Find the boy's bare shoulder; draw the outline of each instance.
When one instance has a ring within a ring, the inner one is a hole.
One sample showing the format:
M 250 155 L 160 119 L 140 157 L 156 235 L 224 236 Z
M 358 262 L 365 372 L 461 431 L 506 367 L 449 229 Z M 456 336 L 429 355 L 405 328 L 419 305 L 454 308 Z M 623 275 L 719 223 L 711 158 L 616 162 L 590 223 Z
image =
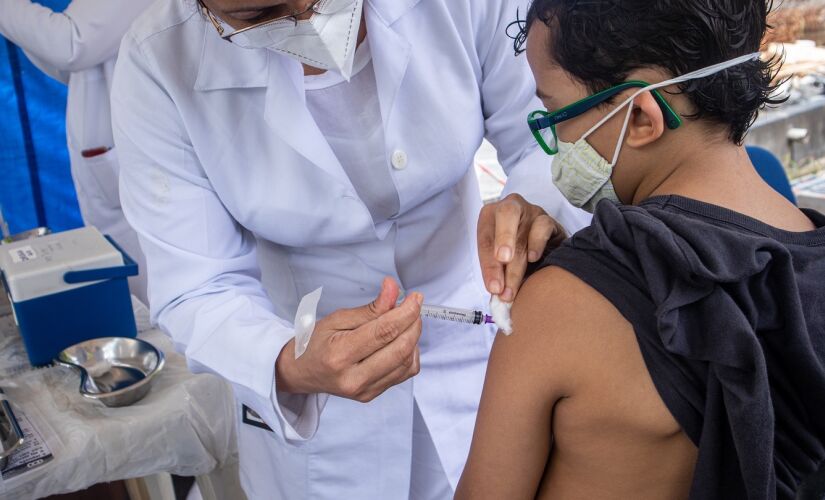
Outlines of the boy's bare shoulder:
M 523 285 L 513 306 L 514 338 L 520 337 L 520 341 L 553 354 L 554 361 L 561 364 L 566 374 L 573 377 L 584 368 L 591 374 L 591 367 L 583 366 L 588 359 L 603 361 L 604 349 L 600 347 L 610 343 L 610 338 L 620 336 L 628 340 L 626 335 L 610 335 L 614 332 L 629 332 L 633 338 L 632 327 L 616 308 L 606 298 L 575 275 L 559 267 L 551 266 L 538 271 Z
M 526 281 L 520 291 L 514 306 L 514 314 L 532 315 L 537 314 L 555 312 L 563 315 L 562 319 L 579 314 L 588 312 L 608 314 L 612 312 L 618 313 L 612 305 L 597 291 L 573 274 L 560 267 L 551 266 L 539 270 Z

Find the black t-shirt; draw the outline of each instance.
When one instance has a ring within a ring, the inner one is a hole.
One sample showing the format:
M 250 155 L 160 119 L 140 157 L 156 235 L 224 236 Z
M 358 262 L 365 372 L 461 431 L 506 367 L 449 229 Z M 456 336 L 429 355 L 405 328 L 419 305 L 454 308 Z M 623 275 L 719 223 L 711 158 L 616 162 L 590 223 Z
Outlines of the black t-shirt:
M 733 211 L 676 195 L 652 198 L 638 206 L 620 206 L 604 200 L 598 205 L 592 225 L 573 236 L 560 248 L 547 256 L 538 268 L 554 265 L 568 270 L 606 297 L 633 326 L 643 357 L 661 398 L 699 451 L 691 493 L 692 499 L 792 499 L 801 482 L 816 471 L 825 458 L 825 215 L 812 211 L 805 212 L 818 229 L 804 233 L 785 232 Z

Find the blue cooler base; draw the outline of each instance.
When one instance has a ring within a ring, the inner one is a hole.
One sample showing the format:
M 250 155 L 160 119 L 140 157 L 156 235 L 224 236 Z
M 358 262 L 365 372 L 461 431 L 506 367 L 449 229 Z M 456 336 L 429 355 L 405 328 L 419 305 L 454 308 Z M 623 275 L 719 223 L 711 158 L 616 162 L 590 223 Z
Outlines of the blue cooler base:
M 137 331 L 126 277 L 110 279 L 67 291 L 13 304 L 18 324 L 31 364 L 37 366 L 49 364 L 65 348 L 86 340 L 103 337 L 137 337 Z

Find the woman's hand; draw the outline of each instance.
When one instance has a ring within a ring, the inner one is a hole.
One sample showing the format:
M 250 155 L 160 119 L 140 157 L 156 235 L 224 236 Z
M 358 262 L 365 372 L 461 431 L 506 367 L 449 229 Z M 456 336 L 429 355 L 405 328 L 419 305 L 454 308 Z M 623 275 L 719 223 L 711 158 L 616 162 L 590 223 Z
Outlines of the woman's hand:
M 294 339 L 285 346 L 276 363 L 276 379 L 279 391 L 298 394 L 326 393 L 362 402 L 369 402 L 391 387 L 401 383 L 418 374 L 420 368 L 418 342 L 422 329 L 420 315 L 423 298 L 420 293 L 411 293 L 402 304 L 396 307 L 399 294 L 398 285 L 391 278 L 385 278 L 379 296 L 370 304 L 354 309 L 339 310 L 317 322 L 314 332 L 305 353 L 296 360 L 294 354 Z
M 487 289 L 492 295 L 499 295 L 504 302 L 513 302 L 521 285 L 528 263 L 538 262 L 548 247 L 555 248 L 567 237 L 563 227 L 546 213 L 541 207 L 529 203 L 518 194 L 511 194 L 502 200 L 484 206 L 480 214 L 478 226 L 478 246 L 483 278 Z

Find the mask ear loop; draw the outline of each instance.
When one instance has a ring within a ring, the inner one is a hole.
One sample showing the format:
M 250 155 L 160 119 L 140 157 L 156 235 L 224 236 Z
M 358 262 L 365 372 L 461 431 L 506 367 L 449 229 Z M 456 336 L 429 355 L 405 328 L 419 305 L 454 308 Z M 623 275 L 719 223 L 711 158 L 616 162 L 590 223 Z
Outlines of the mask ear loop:
M 632 115 L 633 107 L 633 99 L 628 104 L 628 108 L 627 112 L 615 151 L 610 167 L 612 168 L 616 165 L 619 156 L 622 149 L 627 129 L 629 125 L 629 121 Z
M 619 112 L 623 107 L 628 106 L 628 108 L 621 132 L 618 141 L 616 145 L 613 159 L 609 166 L 612 168 L 616 163 L 622 148 L 624 139 L 629 123 L 633 108 L 632 103 L 636 96 L 635 93 L 631 98 L 623 102 L 597 123 L 580 138 L 579 141 L 584 141 L 598 129 Z

